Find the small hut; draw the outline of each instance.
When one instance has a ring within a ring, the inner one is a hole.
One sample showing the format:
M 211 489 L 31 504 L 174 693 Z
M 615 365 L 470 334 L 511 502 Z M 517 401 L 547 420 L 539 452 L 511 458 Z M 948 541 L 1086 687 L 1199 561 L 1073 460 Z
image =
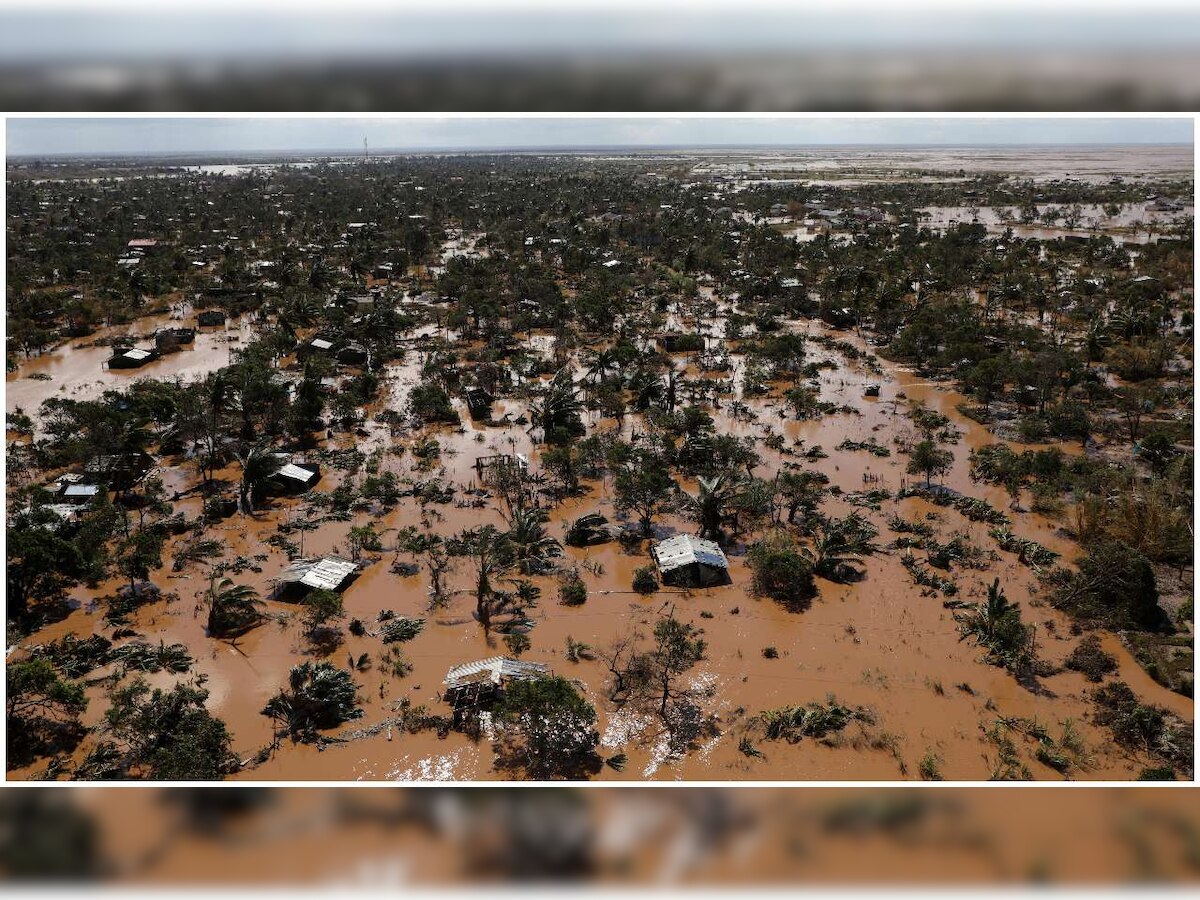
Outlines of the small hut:
M 159 354 L 157 350 L 149 350 L 137 348 L 119 347 L 114 347 L 113 354 L 105 363 L 109 369 L 129 369 L 138 368 L 158 358 Z
M 445 698 L 452 706 L 455 727 L 459 727 L 465 719 L 473 717 L 482 709 L 486 709 L 501 698 L 507 685 L 517 680 L 532 680 L 550 675 L 550 668 L 544 664 L 497 656 L 453 667 L 448 671 L 444 681 L 446 687 Z
M 678 535 L 659 542 L 651 548 L 651 554 L 661 573 L 662 582 L 668 585 L 684 587 L 707 587 L 729 583 L 728 561 L 723 552 L 715 542 L 690 535 Z
M 358 570 L 358 563 L 337 556 L 329 555 L 318 559 L 304 558 L 294 561 L 275 578 L 275 593 L 277 597 L 289 592 L 305 593 L 316 589 L 340 591 Z
M 485 456 L 477 457 L 474 465 L 480 485 L 493 485 L 504 482 L 506 478 L 511 478 L 514 473 L 524 473 L 528 471 L 529 464 L 527 458 L 521 454 L 494 454 Z
M 321 476 L 320 464 L 311 463 L 299 463 L 287 462 L 271 477 L 271 484 L 283 492 L 292 493 L 298 493 L 308 490 L 318 482 Z
M 488 392 L 481 388 L 476 387 L 466 391 L 465 397 L 469 412 L 473 420 L 481 420 L 485 421 L 491 418 L 493 398 Z
M 199 326 L 206 327 L 223 326 L 226 322 L 227 317 L 225 311 L 220 309 L 207 309 L 198 313 L 197 320 Z

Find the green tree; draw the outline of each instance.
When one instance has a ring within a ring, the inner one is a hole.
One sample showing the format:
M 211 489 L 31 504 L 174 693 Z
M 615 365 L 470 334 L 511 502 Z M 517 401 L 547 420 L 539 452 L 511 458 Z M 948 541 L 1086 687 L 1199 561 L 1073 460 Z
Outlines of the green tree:
M 562 545 L 558 540 L 548 535 L 544 524 L 548 517 L 540 510 L 526 508 L 516 510 L 513 515 L 507 537 L 517 569 L 525 576 L 544 573 L 552 564 L 553 559 L 562 556 Z
M 43 657 L 35 657 L 24 661 L 10 662 L 6 667 L 6 741 L 8 768 L 15 768 L 29 763 L 39 756 L 70 749 L 82 738 L 84 731 L 78 718 L 86 709 L 88 701 L 82 684 L 62 677 L 49 660 Z
M 657 622 L 654 631 L 654 645 L 646 659 L 646 666 L 651 682 L 656 685 L 659 716 L 670 726 L 668 707 L 671 701 L 680 696 L 678 682 L 681 676 L 703 659 L 707 648 L 706 641 L 701 637 L 702 631 L 689 623 L 680 622 L 672 615 Z
M 261 445 L 252 448 L 238 457 L 242 470 L 242 477 L 239 484 L 239 509 L 245 515 L 253 514 L 255 509 L 257 494 L 265 483 L 283 467 L 283 461 L 266 446 Z
M 624 466 L 614 480 L 617 510 L 624 512 L 632 511 L 637 513 L 643 534 L 648 537 L 653 533 L 652 526 L 654 516 L 667 504 L 676 486 L 665 464 L 657 455 L 642 453 L 637 459 Z
M 264 603 L 255 589 L 247 585 L 237 585 L 231 579 L 223 578 L 218 582 L 214 574 L 206 594 L 207 616 L 207 629 L 210 636 L 220 638 L 238 636 L 262 623 Z
M 281 725 L 293 739 L 308 742 L 316 739 L 318 730 L 332 728 L 350 720 L 359 718 L 364 714 L 359 705 L 358 689 L 350 673 L 325 662 L 320 663 L 304 662 L 290 670 L 288 685 L 268 701 L 261 713 Z
M 952 452 L 938 448 L 932 440 L 923 440 L 912 448 L 906 470 L 910 474 L 924 474 L 926 478 L 926 485 L 930 487 L 932 476 L 941 475 L 949 471 L 954 459 Z
M 600 767 L 595 749 L 599 741 L 595 710 L 567 679 L 555 676 L 513 682 L 506 689 L 502 700 L 495 711 L 497 722 L 505 728 L 505 735 L 501 742 L 500 764 L 522 768 L 530 777 L 540 779 L 581 778 Z
M 143 778 L 154 780 L 217 780 L 237 768 L 237 759 L 230 749 L 231 739 L 224 723 L 211 715 L 205 707 L 208 692 L 194 685 L 178 684 L 168 691 L 151 687 L 141 676 L 132 683 L 112 691 L 103 729 L 116 740 L 115 747 L 102 744 L 92 758 L 107 758 L 106 777 Z
M 1008 600 L 999 586 L 999 579 L 995 579 L 989 587 L 985 602 L 968 607 L 956 617 L 959 624 L 960 639 L 971 639 L 978 646 L 984 647 L 988 652 L 987 658 L 990 663 L 1002 666 L 1019 675 L 1027 673 L 1034 660 L 1033 647 L 1033 626 L 1022 623 L 1019 605 Z
M 802 552 L 782 533 L 776 533 L 765 537 L 750 548 L 747 558 L 752 574 L 752 590 L 756 595 L 769 597 L 791 611 L 799 611 L 807 606 L 816 592 L 813 580 L 813 564 L 810 558 Z

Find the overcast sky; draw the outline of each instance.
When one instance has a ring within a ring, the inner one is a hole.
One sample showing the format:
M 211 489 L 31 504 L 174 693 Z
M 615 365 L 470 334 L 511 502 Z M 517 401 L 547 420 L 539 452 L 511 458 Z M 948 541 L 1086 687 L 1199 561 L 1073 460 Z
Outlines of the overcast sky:
M 935 145 L 1191 143 L 1193 136 L 1192 119 L 1105 118 L 980 119 L 892 118 L 354 118 L 8 118 L 7 151 L 9 156 L 56 154 L 124 153 L 211 153 L 362 150 L 364 137 L 373 150 L 491 149 L 765 145 Z

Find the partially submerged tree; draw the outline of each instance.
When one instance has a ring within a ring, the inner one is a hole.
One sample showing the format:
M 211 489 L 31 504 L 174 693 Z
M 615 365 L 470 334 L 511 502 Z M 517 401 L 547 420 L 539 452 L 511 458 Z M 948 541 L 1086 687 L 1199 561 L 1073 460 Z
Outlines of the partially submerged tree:
M 247 585 L 238 585 L 228 578 L 223 578 L 218 582 L 214 574 L 205 596 L 207 608 L 207 629 L 210 636 L 220 638 L 240 636 L 262 622 L 264 603 L 255 589 Z
M 656 454 L 640 454 L 638 458 L 622 468 L 614 482 L 617 509 L 624 512 L 631 511 L 637 513 L 643 535 L 649 537 L 653 532 L 653 519 L 668 503 L 676 486 L 665 464 Z
M 263 444 L 251 448 L 237 457 L 242 469 L 242 475 L 239 485 L 239 511 L 244 515 L 254 514 L 257 497 L 263 485 L 283 467 L 283 460 Z
M 152 687 L 140 677 L 129 684 L 112 692 L 103 731 L 113 739 L 100 742 L 81 766 L 78 775 L 88 778 L 142 778 L 154 780 L 218 780 L 236 769 L 238 762 L 231 750 L 231 738 L 224 723 L 210 714 L 204 705 L 209 692 L 193 684 L 177 684 L 168 691 Z
M 9 662 L 6 668 L 6 732 L 7 764 L 10 769 L 28 764 L 36 757 L 71 749 L 85 733 L 78 717 L 87 709 L 88 701 L 82 684 L 63 677 L 47 658 L 34 657 L 23 661 Z
M 535 679 L 515 681 L 506 688 L 503 699 L 493 713 L 504 731 L 498 743 L 500 765 L 522 768 L 533 779 L 582 779 L 599 768 L 599 759 L 595 751 L 600 738 L 595 728 L 596 711 L 566 678 L 548 676 Z
M 939 449 L 932 440 L 923 440 L 914 446 L 911 452 L 906 471 L 910 474 L 925 474 L 927 488 L 931 484 L 932 476 L 945 474 L 953 464 L 953 455 L 951 451 Z
M 957 616 L 961 639 L 970 639 L 977 645 L 986 649 L 988 662 L 1008 669 L 1019 676 L 1027 674 L 1034 660 L 1033 639 L 1033 626 L 1023 623 L 1019 606 L 1008 599 L 1001 589 L 998 578 L 989 586 L 985 602 L 968 607 Z
M 790 611 L 800 611 L 807 607 L 816 593 L 813 578 L 813 564 L 810 558 L 785 535 L 781 532 L 775 532 L 766 536 L 751 547 L 746 558 L 752 572 L 752 590 L 756 595 L 765 596 L 779 603 Z
M 294 740 L 308 742 L 316 740 L 318 730 L 328 729 L 362 716 L 363 712 L 359 705 L 357 686 L 349 672 L 339 669 L 327 662 L 315 663 L 307 661 L 290 669 L 288 685 L 269 700 L 262 712 L 285 730 Z

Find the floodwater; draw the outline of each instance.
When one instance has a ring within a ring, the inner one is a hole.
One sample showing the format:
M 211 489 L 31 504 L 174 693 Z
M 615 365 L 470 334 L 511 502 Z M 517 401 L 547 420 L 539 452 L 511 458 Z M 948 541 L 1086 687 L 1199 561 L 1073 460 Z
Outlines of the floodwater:
M 936 754 L 946 780 L 986 780 L 997 750 L 981 736 L 1002 716 L 1037 720 L 1056 737 L 1069 719 L 1089 748 L 1090 762 L 1072 776 L 1083 779 L 1131 779 L 1148 762 L 1117 748 L 1087 720 L 1089 683 L 1070 671 L 1043 679 L 1040 693 L 1029 692 L 958 636 L 952 612 L 913 583 L 895 551 L 868 558 L 865 580 L 847 586 L 818 580 L 820 596 L 801 614 L 749 595 L 744 545 L 730 547 L 732 585 L 688 592 L 665 589 L 646 598 L 631 591 L 633 572 L 650 561 L 646 549 L 629 554 L 613 543 L 586 549 L 565 548 L 565 565 L 578 567 L 590 591 L 586 605 L 574 608 L 559 605 L 554 577 L 532 578 L 543 589 L 524 659 L 541 662 L 576 683 L 598 710 L 603 755 L 627 754 L 623 771 L 603 767 L 599 780 L 844 780 L 916 778 L 919 759 Z M 508 652 L 499 639 L 488 640 L 471 617 L 470 567 L 461 561 L 451 573 L 449 606 L 429 612 L 427 575 L 395 576 L 394 530 L 410 525 L 447 535 L 481 523 L 505 524 L 498 509 L 417 503 L 409 496 L 390 512 L 323 524 L 303 535 L 303 554 L 348 553 L 347 529 L 368 520 L 383 534 L 384 552 L 364 555 L 365 570 L 344 592 L 346 616 L 371 624 L 382 609 L 427 619 L 424 631 L 400 647 L 414 668 L 402 679 L 372 668 L 356 673 L 365 715 L 332 735 L 385 724 L 403 698 L 445 715 L 441 681 L 452 665 Z M 905 458 L 892 444 L 915 433 L 900 393 L 948 416 L 961 435 L 944 485 L 1006 509 L 1009 499 L 1002 489 L 969 481 L 967 453 L 996 438 L 955 409 L 962 396 L 883 360 L 876 372 L 810 342 L 809 359 L 831 358 L 839 367 L 820 374 L 820 398 L 859 409 L 800 423 L 783 414 L 777 400 L 745 399 L 756 420 L 732 419 L 729 396 L 712 412 L 720 431 L 759 438 L 781 432 L 786 450 L 822 446 L 829 457 L 808 463 L 845 492 L 903 486 Z M 211 711 L 228 723 L 239 758 L 249 760 L 271 741 L 271 724 L 259 711 L 287 679 L 289 667 L 315 655 L 302 636 L 296 605 L 271 601 L 269 611 L 279 617 L 232 643 L 206 637 L 200 599 L 209 579 L 203 564 L 171 572 L 172 542 L 152 580 L 175 597 L 138 610 L 132 626 L 147 640 L 186 643 L 209 690 Z M 708 656 L 686 675 L 716 728 L 698 734 L 686 753 L 675 752 L 654 715 L 613 708 L 606 698 L 607 672 L 600 660 L 567 661 L 567 637 L 601 650 L 633 630 L 647 636 L 659 616 L 669 611 L 704 630 Z M 463 735 L 406 734 L 383 728 L 376 733 L 321 748 L 284 742 L 264 764 L 243 768 L 236 779 L 298 780 L 449 781 L 498 779 L 488 741 L 474 743 Z M 40 400 L 65 392 L 92 392 L 144 375 L 194 377 L 226 362 L 221 331 L 197 336 L 197 347 L 130 374 L 100 369 L 108 349 L 65 347 L 24 364 L 8 378 L 8 407 L 34 412 Z M 474 457 L 494 452 L 524 453 L 538 469 L 539 449 L 523 426 L 474 424 L 458 399 L 463 427 L 430 429 L 442 452 L 432 469 L 418 471 L 411 453 L 387 455 L 382 466 L 413 479 L 438 477 L 461 488 L 472 486 Z M 995 577 L 1037 627 L 1039 654 L 1057 664 L 1075 647 L 1069 620 L 1041 602 L 1034 572 L 999 550 L 988 570 L 955 569 L 960 601 L 977 602 Z M 251 517 L 233 516 L 207 534 L 226 543 L 225 558 L 266 556 L 234 579 L 269 594 L 271 580 L 288 562 L 283 552 L 264 543 L 280 523 L 308 514 L 303 500 L 284 497 Z M 873 710 L 875 725 L 851 724 L 831 746 L 807 738 L 798 744 L 765 741 L 750 721 L 764 709 L 825 700 L 828 696 Z M 960 532 L 979 548 L 995 549 L 986 526 L 912 498 L 861 511 L 879 528 L 881 546 L 895 537 L 884 523 L 895 513 L 911 520 L 931 515 L 940 541 Z M 71 592 L 82 608 L 23 643 L 107 631 L 93 602 L 116 588 L 116 583 Z M 1119 658 L 1120 675 L 1143 698 L 1192 719 L 1192 702 L 1152 682 L 1111 635 L 1105 646 Z M 561 539 L 566 521 L 596 510 L 617 521 L 609 482 L 589 482 L 585 493 L 549 510 L 548 532 Z M 1077 548 L 1042 516 L 1015 512 L 1013 530 L 1072 558 Z M 384 405 L 399 407 L 418 373 L 419 357 L 412 353 L 389 370 Z M 365 652 L 375 661 L 383 648 L 375 637 L 348 635 L 328 659 L 342 668 Z M 329 443 L 344 448 L 407 445 L 419 432 L 398 437 L 372 425 L 367 439 L 341 436 Z M 890 458 L 834 449 L 845 439 L 873 439 L 894 449 Z M 169 492 L 192 485 L 196 473 L 175 459 L 162 465 Z M 791 326 L 814 337 L 825 334 L 869 350 L 858 337 L 806 321 Z M 784 456 L 758 443 L 764 461 L 754 474 L 767 477 L 800 455 Z M 1032 759 L 1032 746 L 1014 736 L 1035 779 L 1064 777 Z M 86 723 L 98 724 L 104 708 L 102 685 L 93 684 Z M 694 528 L 674 515 L 655 520 L 659 537 Z M 497 405 L 496 419 L 525 412 L 525 403 L 509 399 Z M 331 491 L 345 475 L 326 465 L 318 490 Z M 854 509 L 845 496 L 829 499 L 825 511 L 841 516 Z M 739 397 L 742 358 L 734 356 L 732 390 Z M 743 735 L 764 755 L 751 758 L 738 750 Z M 176 504 L 191 518 L 200 511 L 197 497 Z M 879 399 L 862 397 L 868 382 L 882 385 Z M 588 430 L 616 428 L 616 423 L 592 418 Z M 45 766 L 43 762 L 9 777 L 28 778 Z M 53 375 L 51 381 L 31 380 L 34 371 Z M 150 682 L 167 685 L 175 676 L 159 675 Z M 779 658 L 763 657 L 771 645 Z
M 188 314 L 165 314 L 142 318 L 131 325 L 101 328 L 86 337 L 70 339 L 60 347 L 22 362 L 17 369 L 6 374 L 5 409 L 9 414 L 20 408 L 32 416 L 43 401 L 52 397 L 81 400 L 95 399 L 107 390 L 120 389 L 141 378 L 193 380 L 229 364 L 232 352 L 252 337 L 252 327 L 248 319 L 231 319 L 223 326 L 198 329 L 194 343 L 136 369 L 109 369 L 105 364 L 112 354 L 112 347 L 95 343 L 116 337 L 128 337 L 132 345 L 145 348 L 154 347 L 154 332 L 158 329 L 174 327 L 196 327 L 195 316 Z

